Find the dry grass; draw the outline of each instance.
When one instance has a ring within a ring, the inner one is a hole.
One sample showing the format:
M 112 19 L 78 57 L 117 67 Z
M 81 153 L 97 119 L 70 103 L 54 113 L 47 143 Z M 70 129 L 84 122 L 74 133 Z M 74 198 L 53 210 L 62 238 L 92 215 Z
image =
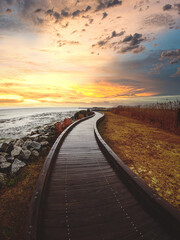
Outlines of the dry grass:
M 105 120 L 100 124 L 99 129 L 103 138 L 121 159 L 141 178 L 161 196 L 174 206 L 180 210 L 180 140 L 180 136 L 175 135 L 141 122 L 137 120 L 107 112 L 105 115 Z
M 110 110 L 112 112 L 119 115 L 135 118 L 134 119 L 140 120 L 146 123 L 149 123 L 154 126 L 180 135 L 180 100 L 175 100 L 177 101 L 172 101 L 161 103 L 150 104 L 142 106 L 141 105 L 137 106 L 119 106 Z
M 24 239 L 26 219 L 28 211 L 28 208 L 33 191 L 36 182 L 44 161 L 45 160 L 41 157 L 38 161 L 30 163 L 30 164 L 22 169 L 18 176 L 8 182 L 9 187 L 3 187 L 0 191 L 0 239 L 7 240 L 22 240 Z

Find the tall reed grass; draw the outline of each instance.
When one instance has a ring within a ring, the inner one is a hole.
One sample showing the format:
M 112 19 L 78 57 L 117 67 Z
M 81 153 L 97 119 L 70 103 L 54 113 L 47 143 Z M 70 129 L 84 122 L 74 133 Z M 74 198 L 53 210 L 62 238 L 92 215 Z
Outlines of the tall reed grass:
M 174 133 L 180 135 L 180 101 L 178 100 L 174 100 L 176 101 L 172 101 L 160 103 L 156 103 L 144 105 L 132 106 L 121 106 L 121 105 L 115 108 L 112 108 L 110 111 L 116 114 L 134 118 L 142 121 L 148 123 L 152 124 L 152 125 Z

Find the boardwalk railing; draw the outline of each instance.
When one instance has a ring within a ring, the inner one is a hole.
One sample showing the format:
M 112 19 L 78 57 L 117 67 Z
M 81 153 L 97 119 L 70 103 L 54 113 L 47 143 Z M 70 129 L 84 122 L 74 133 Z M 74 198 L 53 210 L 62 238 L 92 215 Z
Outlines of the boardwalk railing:
M 175 237 L 175 239 L 179 239 L 180 235 L 180 212 L 166 201 L 163 199 L 156 193 L 143 181 L 126 165 L 123 162 L 113 151 L 108 145 L 102 138 L 97 128 L 98 124 L 105 118 L 103 113 L 102 116 L 96 123 L 94 130 L 97 141 L 99 146 L 109 162 L 115 170 L 120 176 L 121 178 L 131 191 L 138 199 L 150 213 L 152 215 L 168 230 L 171 235 Z
M 61 133 L 55 142 L 50 151 L 45 161 L 38 179 L 36 185 L 34 192 L 31 199 L 29 211 L 27 219 L 27 229 L 26 240 L 37 240 L 38 238 L 38 231 L 41 224 L 40 223 L 41 218 L 42 214 L 42 208 L 41 208 L 46 192 L 46 188 L 48 180 L 48 178 L 50 174 L 52 166 L 55 160 L 56 160 L 57 154 L 64 140 L 67 135 L 75 126 L 81 122 L 86 120 L 94 116 L 95 114 L 92 115 L 84 118 L 77 121 L 73 123 Z

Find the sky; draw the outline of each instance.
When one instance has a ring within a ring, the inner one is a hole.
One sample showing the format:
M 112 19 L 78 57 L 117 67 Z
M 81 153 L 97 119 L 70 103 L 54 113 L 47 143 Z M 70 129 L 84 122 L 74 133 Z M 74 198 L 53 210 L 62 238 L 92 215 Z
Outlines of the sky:
M 180 99 L 180 0 L 174 0 L 100 0 L 0 0 L 0 107 L 73 106 L 114 106 L 122 104 L 135 104 L 176 99 Z

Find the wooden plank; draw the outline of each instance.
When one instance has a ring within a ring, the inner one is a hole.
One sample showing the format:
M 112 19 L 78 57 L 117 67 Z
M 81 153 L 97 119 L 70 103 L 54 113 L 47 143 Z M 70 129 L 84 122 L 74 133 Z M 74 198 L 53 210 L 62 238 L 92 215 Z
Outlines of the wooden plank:
M 68 133 L 78 124 L 94 116 L 90 116 L 83 119 L 77 121 L 70 125 L 67 129 L 62 132 L 55 142 L 50 151 L 45 161 L 42 169 L 37 182 L 34 192 L 32 196 L 28 214 L 27 221 L 27 230 L 26 239 L 29 240 L 36 240 L 38 237 L 38 232 L 40 224 L 42 212 L 41 204 L 44 198 L 45 192 L 46 187 L 52 165 L 57 156 L 58 151 Z
M 72 240 L 98 240 L 102 239 L 113 240 L 120 239 L 122 240 L 129 239 L 133 240 L 138 239 L 174 239 L 149 213 L 132 194 L 122 180 L 121 175 L 116 173 L 102 153 L 97 143 L 93 132 L 95 123 L 101 116 L 98 112 L 96 116 L 76 126 L 68 135 L 64 141 L 59 151 L 51 172 L 46 189 L 46 194 L 42 206 L 43 213 L 39 233 L 39 239 L 48 240 L 65 239 Z

